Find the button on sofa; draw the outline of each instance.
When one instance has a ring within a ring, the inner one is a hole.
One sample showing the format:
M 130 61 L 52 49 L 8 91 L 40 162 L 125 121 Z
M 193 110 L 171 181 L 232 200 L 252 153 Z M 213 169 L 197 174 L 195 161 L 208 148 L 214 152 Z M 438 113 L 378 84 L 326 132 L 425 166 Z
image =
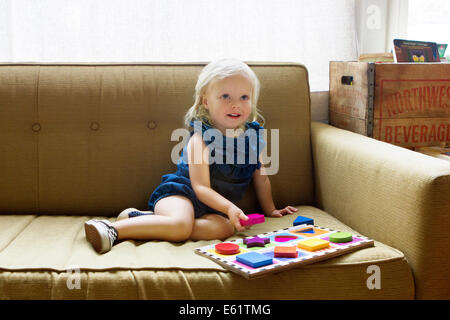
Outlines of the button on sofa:
M 92 218 L 114 220 L 123 209 L 130 207 L 146 210 L 148 198 L 165 173 L 175 172 L 176 166 L 171 160 L 171 151 L 180 141 L 171 141 L 172 131 L 183 126 L 183 115 L 193 103 L 194 88 L 199 73 L 207 63 L 77 64 L 0 63 L 0 299 L 249 299 L 403 299 L 450 299 L 450 235 L 450 166 L 447 162 L 311 120 L 308 72 L 305 66 L 296 63 L 248 62 L 261 81 L 261 93 L 258 105 L 264 116 L 268 137 L 268 155 L 271 156 L 271 130 L 279 130 L 278 173 L 270 176 L 273 198 L 278 209 L 290 204 L 299 209 L 295 214 L 277 218 L 270 218 L 244 232 L 236 232 L 228 241 L 292 226 L 297 215 L 313 218 L 315 225 L 365 236 L 374 240 L 376 245 L 328 260 L 255 279 L 248 280 L 195 253 L 196 248 L 221 241 L 188 241 L 177 243 L 162 241 L 121 241 L 106 254 L 97 254 L 85 239 L 84 222 Z M 252 185 L 238 205 L 247 213 L 261 212 Z M 378 286 L 372 286 L 374 270 L 379 270 Z M 268 166 L 278 163 L 274 157 Z

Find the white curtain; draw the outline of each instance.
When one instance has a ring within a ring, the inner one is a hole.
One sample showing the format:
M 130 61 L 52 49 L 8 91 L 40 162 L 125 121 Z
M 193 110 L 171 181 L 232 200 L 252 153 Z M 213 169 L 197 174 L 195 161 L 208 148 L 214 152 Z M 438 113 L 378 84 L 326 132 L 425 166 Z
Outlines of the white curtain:
M 423 2 L 416 0 L 409 0 L 408 38 L 414 40 L 431 41 L 450 45 L 450 0 L 428 0 L 425 6 Z M 447 48 L 447 53 L 450 52 L 450 48 Z
M 375 53 L 382 53 L 393 52 L 393 38 L 399 38 L 403 39 L 407 37 L 408 17 L 408 5 L 410 0 L 356 0 L 356 16 L 359 51 L 360 54 Z
M 357 58 L 355 18 L 355 0 L 149 0 L 107 0 L 40 0 L 0 0 L 0 62 L 98 62 L 209 61 L 222 57 L 233 57 L 246 61 L 290 61 L 305 64 L 309 71 L 311 91 L 328 90 L 328 66 L 330 60 L 353 60 Z

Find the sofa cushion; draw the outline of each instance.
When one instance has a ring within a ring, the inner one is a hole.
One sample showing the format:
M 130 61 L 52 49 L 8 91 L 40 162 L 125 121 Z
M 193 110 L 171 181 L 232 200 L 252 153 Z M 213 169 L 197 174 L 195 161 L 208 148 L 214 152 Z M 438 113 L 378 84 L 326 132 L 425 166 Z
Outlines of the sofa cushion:
M 85 239 L 83 224 L 89 217 L 77 216 L 31 216 L 5 215 L 0 217 L 0 299 L 16 298 L 97 299 L 127 298 L 164 299 L 246 299 L 250 295 L 255 299 L 315 299 L 324 298 L 411 299 L 415 295 L 411 271 L 403 254 L 397 250 L 376 241 L 374 247 L 367 248 L 322 262 L 282 272 L 259 279 L 247 280 L 194 253 L 195 248 L 221 241 L 187 241 L 183 243 L 172 243 L 161 241 L 124 241 L 114 246 L 110 252 L 99 256 Z M 244 232 L 236 234 L 228 240 L 281 229 L 292 225 L 297 215 L 312 217 L 316 225 L 359 234 L 323 211 L 309 206 L 300 206 L 297 213 L 280 218 L 267 218 L 265 223 L 255 226 Z M 370 290 L 366 283 L 369 275 L 366 268 L 371 265 L 379 265 L 381 276 L 381 289 Z M 68 290 L 67 281 L 73 268 L 80 269 L 80 289 Z M 22 283 L 20 291 L 14 288 L 18 283 Z

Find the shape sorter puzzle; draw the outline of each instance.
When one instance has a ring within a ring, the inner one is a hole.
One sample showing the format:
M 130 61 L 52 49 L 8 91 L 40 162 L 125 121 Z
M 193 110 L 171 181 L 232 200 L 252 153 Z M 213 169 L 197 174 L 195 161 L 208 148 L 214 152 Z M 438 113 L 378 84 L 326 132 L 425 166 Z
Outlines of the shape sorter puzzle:
M 195 249 L 196 253 L 212 260 L 227 269 L 249 279 L 255 278 L 305 265 L 328 259 L 374 245 L 374 241 L 366 237 L 312 225 L 304 224 L 241 239 L 233 240 L 217 244 L 213 244 Z

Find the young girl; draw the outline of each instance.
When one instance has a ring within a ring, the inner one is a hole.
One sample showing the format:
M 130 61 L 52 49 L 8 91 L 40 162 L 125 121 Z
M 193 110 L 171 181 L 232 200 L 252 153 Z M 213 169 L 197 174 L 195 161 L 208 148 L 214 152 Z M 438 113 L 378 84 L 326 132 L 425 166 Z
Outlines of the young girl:
M 254 72 L 243 62 L 233 59 L 224 59 L 209 63 L 200 73 L 195 90 L 195 102 L 185 116 L 185 124 L 192 129 L 190 139 L 182 151 L 176 173 L 164 175 L 161 183 L 152 194 L 148 203 L 149 211 L 142 211 L 132 208 L 122 211 L 114 223 L 104 220 L 90 220 L 85 223 L 86 238 L 98 253 L 108 252 L 116 241 L 127 239 L 144 240 L 163 240 L 177 242 L 188 240 L 207 240 L 218 239 L 223 240 L 233 235 L 236 229 L 240 231 L 246 230 L 239 221 L 249 219 L 236 204 L 242 197 L 247 187 L 253 179 L 258 200 L 265 215 L 269 217 L 278 217 L 295 212 L 296 208 L 288 206 L 280 210 L 275 208 L 272 198 L 270 181 L 262 164 L 261 152 L 265 144 L 260 129 L 264 129 L 256 121 L 259 115 L 257 108 L 260 84 Z M 240 139 L 245 142 L 245 149 L 236 141 Z M 244 156 L 245 162 L 235 160 L 240 156 Z M 229 145 L 233 146 L 230 162 Z M 246 132 L 256 133 L 256 139 L 252 139 L 252 135 Z M 258 161 L 250 161 L 254 155 Z M 215 138 L 211 139 L 211 132 Z

